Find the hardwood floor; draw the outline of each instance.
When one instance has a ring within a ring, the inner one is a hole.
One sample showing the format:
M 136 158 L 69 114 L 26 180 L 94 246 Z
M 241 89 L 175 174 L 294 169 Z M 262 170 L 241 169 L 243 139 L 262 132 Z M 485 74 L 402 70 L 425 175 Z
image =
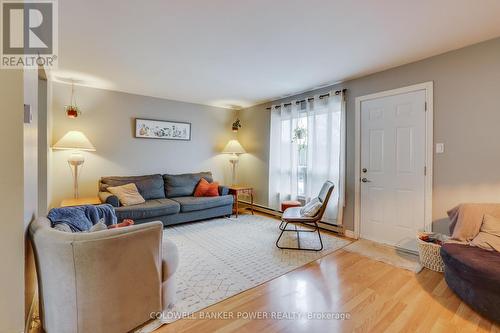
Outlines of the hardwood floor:
M 339 250 L 305 266 L 207 308 L 193 315 L 194 318 L 183 319 L 158 329 L 155 333 L 194 332 L 371 332 L 500 332 L 500 327 L 479 315 L 462 302 L 447 286 L 442 274 L 425 269 L 417 275 L 411 272 L 352 253 Z M 292 316 L 298 313 L 320 315 L 331 315 L 338 312 L 347 313 L 351 319 L 343 320 L 324 320 L 301 318 L 293 320 L 287 319 L 265 318 L 273 315 Z M 257 320 L 250 320 L 247 316 L 251 315 L 265 317 Z M 219 319 L 206 319 L 207 316 L 226 316 Z

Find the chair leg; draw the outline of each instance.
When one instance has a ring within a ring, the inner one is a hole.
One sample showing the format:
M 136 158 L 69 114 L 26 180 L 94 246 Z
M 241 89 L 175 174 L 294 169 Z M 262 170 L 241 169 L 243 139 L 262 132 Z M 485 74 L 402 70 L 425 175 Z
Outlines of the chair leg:
M 317 230 L 318 236 L 320 242 L 320 246 L 321 245 L 319 250 L 322 250 L 323 249 L 323 245 L 322 238 L 320 233 L 320 229 L 315 221 L 315 225 Z
M 276 246 L 279 248 L 281 248 L 278 243 L 286 229 L 286 227 L 288 224 L 288 222 L 286 222 L 282 230 L 281 225 L 280 223 L 280 228 L 281 232 L 276 242 Z M 282 223 L 284 222 L 283 220 Z
M 281 232 L 276 242 L 276 246 L 280 249 L 298 250 L 317 251 L 321 251 L 323 248 L 323 244 L 321 236 L 319 227 L 318 227 L 317 223 L 314 223 L 315 227 L 315 230 L 300 230 L 298 229 L 296 224 L 294 224 L 294 229 L 287 229 L 287 224 L 288 226 L 289 222 L 283 221 L 280 225 L 280 228 Z M 301 247 L 300 240 L 300 232 L 317 232 L 320 244 L 320 248 L 305 248 Z M 296 232 L 297 234 L 297 238 L 298 246 L 293 248 L 294 247 L 283 247 L 279 245 L 279 242 L 284 232 Z M 281 226 L 284 222 L 285 224 L 283 228 L 281 228 Z
M 299 232 L 316 232 L 315 228 L 314 230 L 310 230 L 302 229 L 303 230 L 299 230 Z M 280 223 L 279 228 L 281 230 L 283 230 L 283 224 L 286 223 L 282 220 Z M 293 230 L 296 230 L 296 226 L 295 229 Z

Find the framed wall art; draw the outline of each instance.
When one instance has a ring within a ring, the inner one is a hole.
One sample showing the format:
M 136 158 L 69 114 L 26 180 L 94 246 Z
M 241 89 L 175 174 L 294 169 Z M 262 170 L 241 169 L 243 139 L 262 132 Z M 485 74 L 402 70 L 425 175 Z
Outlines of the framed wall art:
M 191 123 L 170 121 L 156 120 L 136 118 L 135 121 L 135 137 L 138 138 L 161 139 L 187 141 L 191 140 Z

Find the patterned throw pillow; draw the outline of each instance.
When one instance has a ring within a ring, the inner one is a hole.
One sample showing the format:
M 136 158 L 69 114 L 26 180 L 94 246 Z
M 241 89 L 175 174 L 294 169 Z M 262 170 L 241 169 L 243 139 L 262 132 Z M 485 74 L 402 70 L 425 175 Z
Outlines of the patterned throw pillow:
M 129 206 L 144 203 L 145 199 L 141 195 L 138 190 L 136 185 L 134 183 L 130 183 L 120 186 L 112 187 L 108 187 L 107 190 L 116 196 L 117 196 L 120 202 L 124 206 Z
M 308 203 L 303 207 L 301 208 L 300 212 L 302 216 L 310 217 L 314 217 L 319 211 L 321 208 L 322 204 L 319 199 L 320 198 L 314 198 Z

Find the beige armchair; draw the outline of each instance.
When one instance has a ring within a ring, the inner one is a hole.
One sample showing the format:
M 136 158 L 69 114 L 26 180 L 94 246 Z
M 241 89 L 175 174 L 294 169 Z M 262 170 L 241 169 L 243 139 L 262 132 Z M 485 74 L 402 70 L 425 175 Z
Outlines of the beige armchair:
M 40 218 L 32 222 L 29 228 L 35 254 L 39 288 L 41 317 L 44 329 L 47 333 L 114 332 L 124 333 L 151 319 L 151 313 L 162 311 L 172 305 L 175 299 L 175 273 L 178 262 L 177 248 L 171 241 L 162 244 L 162 236 L 163 226 L 161 222 L 153 222 L 127 227 L 89 233 L 69 233 L 58 231 L 50 227 L 50 221 L 45 218 Z

